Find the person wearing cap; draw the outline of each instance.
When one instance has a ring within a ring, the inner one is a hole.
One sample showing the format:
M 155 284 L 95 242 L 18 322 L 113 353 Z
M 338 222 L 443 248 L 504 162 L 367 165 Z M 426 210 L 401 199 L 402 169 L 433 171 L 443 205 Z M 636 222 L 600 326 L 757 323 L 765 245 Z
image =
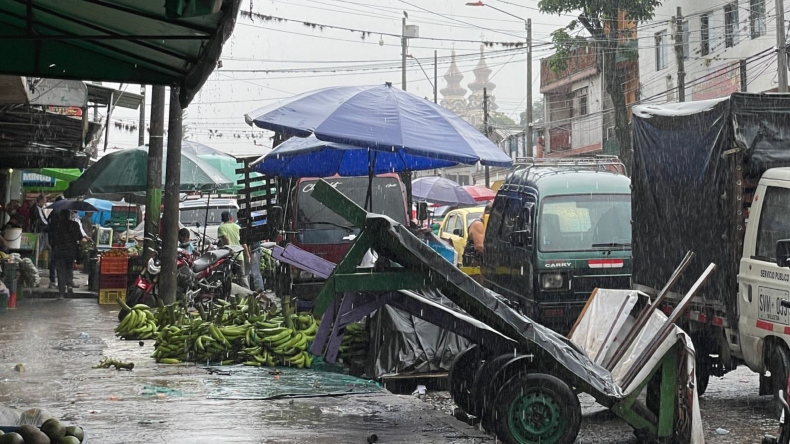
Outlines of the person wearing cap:
M 240 246 L 243 248 L 244 260 L 241 264 L 240 270 L 238 278 L 241 285 L 246 288 L 249 288 L 249 284 L 246 271 L 249 267 L 251 259 L 249 250 L 246 244 L 240 244 L 240 227 L 233 221 L 233 217 L 229 211 L 223 211 L 221 214 L 222 223 L 218 226 L 218 237 L 223 246 Z

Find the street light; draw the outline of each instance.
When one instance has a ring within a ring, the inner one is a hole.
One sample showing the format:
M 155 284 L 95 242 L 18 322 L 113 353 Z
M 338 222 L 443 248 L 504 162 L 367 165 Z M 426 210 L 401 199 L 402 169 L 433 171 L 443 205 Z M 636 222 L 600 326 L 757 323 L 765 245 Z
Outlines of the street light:
M 427 79 L 431 85 L 433 90 L 434 96 L 434 103 L 438 102 L 437 101 L 437 95 L 436 84 L 433 82 L 425 71 L 420 62 L 419 59 L 410 54 L 406 56 L 415 60 Z
M 532 151 L 532 70 L 531 25 L 531 19 L 524 19 L 520 17 L 481 1 L 475 2 L 467 2 L 465 6 L 488 7 L 507 15 L 518 19 L 524 21 L 527 35 L 526 39 L 527 53 L 527 85 L 526 112 L 525 121 L 526 126 L 525 131 L 526 135 L 525 140 L 525 156 L 529 156 Z

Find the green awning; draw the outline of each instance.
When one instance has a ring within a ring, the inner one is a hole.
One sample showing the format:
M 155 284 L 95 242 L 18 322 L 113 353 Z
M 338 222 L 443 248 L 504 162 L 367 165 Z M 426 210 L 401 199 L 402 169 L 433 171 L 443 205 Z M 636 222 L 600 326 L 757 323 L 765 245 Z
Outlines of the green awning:
M 72 168 L 42 168 L 44 169 L 30 170 L 27 171 L 40 174 L 60 180 L 64 181 L 68 183 L 72 182 L 78 178 L 82 175 L 82 171 L 80 169 Z
M 241 0 L 170 0 L 150 1 L 128 0 L 31 0 L 27 2 L 15 0 L 0 0 L 0 74 L 53 78 L 181 86 L 180 101 L 185 108 L 216 66 L 224 43 L 232 33 Z

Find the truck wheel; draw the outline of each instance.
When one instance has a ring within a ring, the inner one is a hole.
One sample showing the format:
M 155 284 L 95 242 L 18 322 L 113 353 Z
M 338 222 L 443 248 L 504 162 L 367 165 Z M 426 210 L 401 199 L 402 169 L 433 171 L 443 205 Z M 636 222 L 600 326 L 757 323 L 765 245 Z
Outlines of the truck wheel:
M 472 390 L 475 374 L 481 363 L 481 357 L 480 348 L 476 345 L 473 346 L 461 352 L 455 357 L 448 373 L 449 389 L 452 398 L 456 405 L 462 409 L 468 414 L 475 416 L 479 416 L 479 409 L 473 399 Z
M 768 369 L 771 373 L 770 382 L 771 391 L 770 396 L 774 397 L 779 390 L 783 391 L 787 390 L 788 378 L 788 372 L 790 369 L 790 355 L 787 349 L 783 344 L 775 347 L 770 355 L 768 363 Z M 779 417 L 782 413 L 783 409 L 780 403 L 774 400 L 773 404 L 774 417 Z
M 706 391 L 709 383 L 711 372 L 710 374 L 711 361 L 710 357 L 711 347 L 709 339 L 703 339 L 702 334 L 693 334 L 691 338 L 695 348 L 695 361 L 696 387 L 698 396 L 702 396 Z
M 578 398 L 571 388 L 563 381 L 553 376 L 539 373 L 532 373 L 515 377 L 506 384 L 508 390 L 501 390 L 496 401 L 496 432 L 499 439 L 508 444 L 571 444 L 575 442 L 581 423 L 581 410 Z

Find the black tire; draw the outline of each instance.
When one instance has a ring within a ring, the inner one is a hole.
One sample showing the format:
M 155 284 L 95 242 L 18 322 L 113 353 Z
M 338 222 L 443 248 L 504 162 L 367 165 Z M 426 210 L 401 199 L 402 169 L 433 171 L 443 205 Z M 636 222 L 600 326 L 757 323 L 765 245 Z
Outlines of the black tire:
M 479 417 L 484 428 L 490 431 L 494 429 L 493 419 L 496 389 L 490 385 L 496 374 L 504 364 L 513 358 L 513 355 L 509 353 L 496 356 L 486 360 L 476 371 L 472 388 L 472 393 L 474 404 L 478 410 L 478 414 L 474 415 Z M 489 395 L 493 392 L 494 396 Z
M 702 334 L 694 334 L 691 336 L 695 349 L 695 361 L 696 387 L 698 396 L 702 396 L 706 391 L 710 381 L 712 360 L 711 361 L 710 355 L 713 347 L 710 343 L 710 339 L 703 338 Z
M 468 415 L 479 416 L 479 409 L 475 404 L 472 392 L 474 381 L 475 373 L 482 363 L 480 349 L 477 345 L 473 346 L 461 352 L 455 357 L 448 373 L 449 390 L 452 398 L 456 405 L 465 411 Z
M 515 377 L 506 383 L 500 391 L 495 404 L 495 431 L 499 439 L 506 444 L 573 444 L 579 432 L 581 421 L 581 410 L 578 398 L 571 388 L 563 381 L 553 376 L 540 373 L 532 373 Z
M 788 373 L 790 370 L 790 354 L 784 344 L 775 346 L 768 359 L 768 369 L 771 374 L 770 383 L 771 391 L 771 395 L 774 399 L 772 408 L 774 413 L 774 417 L 779 418 L 783 410 L 782 406 L 775 398 L 778 391 L 787 391 Z

